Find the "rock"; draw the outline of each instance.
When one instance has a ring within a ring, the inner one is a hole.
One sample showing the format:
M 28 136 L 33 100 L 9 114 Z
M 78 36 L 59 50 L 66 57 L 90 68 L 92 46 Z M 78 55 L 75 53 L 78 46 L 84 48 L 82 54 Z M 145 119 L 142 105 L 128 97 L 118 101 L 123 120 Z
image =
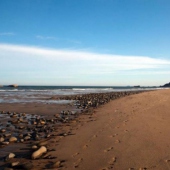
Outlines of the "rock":
M 15 88 L 19 86 L 16 84 L 11 84 L 13 85 L 8 85 L 8 87 L 14 87 Z
M 51 135 L 51 134 L 49 134 L 45 136 L 47 137 L 45 138 L 49 138 Z
M 11 133 L 8 133 L 3 135 L 6 137 L 12 136 L 11 135 Z
M 39 122 L 43 125 L 47 123 L 45 121 L 41 121 Z
M 10 153 L 8 156 L 9 160 L 10 159 L 15 157 L 15 154 L 14 153 Z
M 20 142 L 23 143 L 24 141 L 24 139 L 20 139 Z
M 19 126 L 19 129 L 24 129 L 26 127 L 24 126 Z
M 50 155 L 51 154 L 47 153 L 43 156 L 43 159 L 49 159 Z
M 23 164 L 20 166 L 25 170 L 32 170 L 33 168 L 33 164 L 30 162 Z
M 30 140 L 32 138 L 29 136 L 27 136 L 23 139 L 26 140 Z
M 51 165 L 51 168 L 57 168 L 61 167 L 61 161 L 58 161 L 54 163 Z
M 6 132 L 6 130 L 4 129 L 0 129 L 1 134 L 2 133 Z
M 5 139 L 2 137 L 0 137 L 0 142 L 4 142 Z
M 19 138 L 23 138 L 23 134 L 19 134 Z
M 0 145 L 8 145 L 10 143 L 8 142 L 0 142 Z
M 9 142 L 16 142 L 17 140 L 17 138 L 15 137 L 10 137 Z
M 13 167 L 19 165 L 20 162 L 18 161 L 16 162 L 12 162 L 11 165 Z
M 10 153 L 5 157 L 5 161 L 9 161 L 7 160 L 11 159 L 15 157 L 15 154 L 14 153 Z
M 17 119 L 21 122 L 23 122 L 25 121 L 21 118 Z
M 34 150 L 36 150 L 38 147 L 35 145 L 33 145 L 32 148 Z
M 36 159 L 41 157 L 42 155 L 43 154 L 47 152 L 47 148 L 45 146 L 41 146 L 37 151 L 33 152 L 32 156 L 31 157 L 32 159 Z
M 45 146 L 49 143 L 46 141 L 41 141 L 43 142 L 39 142 L 38 145 L 39 146 Z

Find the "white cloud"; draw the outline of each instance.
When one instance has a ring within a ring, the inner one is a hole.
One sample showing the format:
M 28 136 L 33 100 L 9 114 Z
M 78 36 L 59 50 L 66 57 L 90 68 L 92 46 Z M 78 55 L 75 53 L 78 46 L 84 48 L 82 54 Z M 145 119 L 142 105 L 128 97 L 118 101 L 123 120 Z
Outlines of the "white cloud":
M 58 50 L 42 48 L 27 46 L 14 45 L 6 44 L 0 44 L 0 50 L 1 54 L 6 53 L 7 57 L 11 56 L 11 54 L 16 56 L 16 60 L 18 56 L 23 58 L 29 55 L 29 57 L 34 57 L 32 58 L 38 57 L 54 61 L 61 61 L 66 62 L 71 61 L 73 65 L 74 63 L 81 64 L 81 65 L 86 64 L 88 64 L 85 66 L 90 66 L 95 69 L 95 68 L 99 68 L 104 70 L 108 72 L 115 70 L 128 70 L 156 68 L 162 68 L 170 65 L 170 60 L 161 59 L 153 58 L 145 56 L 124 56 L 120 55 L 102 54 L 93 53 L 81 51 L 62 50 L 62 49 Z
M 62 79 L 67 85 L 67 79 L 73 79 L 76 85 L 77 81 L 83 85 L 89 81 L 93 81 L 93 83 L 100 83 L 100 85 L 108 82 L 111 83 L 117 81 L 112 77 L 118 77 L 117 84 L 119 80 L 123 83 L 126 77 L 132 76 L 143 75 L 147 75 L 144 77 L 155 75 L 160 80 L 159 74 L 166 76 L 170 71 L 170 60 L 164 59 L 153 58 L 146 56 L 129 56 L 106 54 L 101 54 L 82 51 L 71 50 L 55 49 L 50 49 L 37 47 L 17 45 L 7 44 L 0 44 L 0 61 L 1 65 L 0 72 L 0 76 L 6 74 L 15 76 L 25 78 L 29 77 L 35 81 L 36 81 L 38 76 L 42 83 L 46 80 L 50 80 L 51 84 L 55 84 L 55 82 L 62 83 Z M 105 82 L 102 81 L 105 80 Z
M 11 36 L 16 35 L 12 32 L 2 32 L 1 34 L 0 32 L 0 36 Z

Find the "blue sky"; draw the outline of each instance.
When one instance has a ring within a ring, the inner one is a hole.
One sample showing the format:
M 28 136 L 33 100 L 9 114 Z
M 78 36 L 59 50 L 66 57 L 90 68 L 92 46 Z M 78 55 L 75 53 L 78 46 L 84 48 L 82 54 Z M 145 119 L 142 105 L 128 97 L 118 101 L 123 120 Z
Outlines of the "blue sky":
M 170 81 L 170 52 L 169 48 L 170 42 L 170 0 L 15 0 L 0 0 L 0 7 L 0 84 L 12 84 L 14 83 L 24 85 L 106 85 L 110 86 L 119 85 L 161 85 Z

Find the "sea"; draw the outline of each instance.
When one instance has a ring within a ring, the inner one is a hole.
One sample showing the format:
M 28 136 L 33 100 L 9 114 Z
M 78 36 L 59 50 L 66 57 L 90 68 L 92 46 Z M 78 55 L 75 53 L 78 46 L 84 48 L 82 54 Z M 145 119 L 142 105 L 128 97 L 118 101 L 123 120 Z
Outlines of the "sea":
M 63 104 L 68 103 L 71 101 L 61 100 L 49 100 L 50 98 L 54 96 L 71 95 L 83 94 L 94 93 L 102 93 L 111 92 L 130 91 L 145 90 L 149 90 L 162 89 L 159 87 L 154 87 L 126 86 L 21 86 L 15 87 L 17 88 L 6 86 L 2 86 L 4 87 L 0 87 L 0 103 L 26 103 L 30 102 L 43 103 L 50 103 Z

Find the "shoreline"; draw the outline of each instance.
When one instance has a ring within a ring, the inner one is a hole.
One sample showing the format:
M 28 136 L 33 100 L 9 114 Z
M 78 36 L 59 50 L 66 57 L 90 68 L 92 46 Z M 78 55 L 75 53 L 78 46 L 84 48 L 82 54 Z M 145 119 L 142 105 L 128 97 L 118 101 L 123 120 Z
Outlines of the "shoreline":
M 7 152 L 3 151 L 0 163 L 2 167 L 10 166 L 10 162 L 14 162 L 19 160 L 26 163 L 31 161 L 30 166 L 34 166 L 30 169 L 52 169 L 57 168 L 52 166 L 58 166 L 59 169 L 84 169 L 95 168 L 102 169 L 101 163 L 102 162 L 98 160 L 103 160 L 102 165 L 106 164 L 106 160 L 110 159 L 110 155 L 115 146 L 111 146 L 105 149 L 101 152 L 100 157 L 97 154 L 99 150 L 110 143 L 109 139 L 113 140 L 113 145 L 123 144 L 121 140 L 116 138 L 117 135 L 113 134 L 106 140 L 104 136 L 100 139 L 99 135 L 107 135 L 111 129 L 112 124 L 117 125 L 123 120 L 122 124 L 126 125 L 129 120 L 125 120 L 130 116 L 125 113 L 119 112 L 121 110 L 120 106 L 125 107 L 126 103 L 131 101 L 134 98 L 140 101 L 140 97 L 143 96 L 148 97 L 147 94 L 149 95 L 153 93 L 160 93 L 169 90 L 163 90 L 159 91 L 146 91 L 142 93 L 135 95 L 127 95 L 126 97 L 122 97 L 118 99 L 109 101 L 104 104 L 94 108 L 89 112 L 85 112 L 69 122 L 63 123 L 57 126 L 53 133 L 51 137 L 43 139 L 41 139 L 49 142 L 46 143 L 48 151 L 45 159 L 30 160 L 30 155 L 33 151 L 30 149 L 34 142 L 36 143 L 38 141 L 26 141 L 20 148 L 16 148 L 16 152 L 20 153 L 20 157 L 19 155 L 8 162 L 3 162 L 3 158 Z M 19 107 L 14 111 L 19 112 L 24 108 L 30 114 L 37 113 L 37 115 L 41 115 L 48 114 L 52 118 L 57 111 L 55 104 L 49 104 L 43 105 L 39 104 L 39 106 L 33 108 L 32 106 L 28 107 L 20 107 L 14 104 L 9 107 L 6 103 L 6 105 L 0 106 L 0 110 L 4 110 L 3 107 L 8 107 L 8 110 Z M 107 169 L 108 168 L 114 165 L 114 170 L 116 166 L 118 169 L 123 169 L 118 163 L 118 156 L 115 155 L 112 165 L 108 165 Z M 96 157 L 97 162 L 91 163 L 90 158 L 86 155 L 89 154 Z M 22 158 L 22 148 L 27 146 L 27 151 L 24 151 L 26 158 Z M 113 132 L 116 129 L 118 132 L 120 130 L 120 126 L 115 126 L 117 127 L 112 128 Z M 12 145 L 16 146 L 21 145 L 18 143 L 13 143 Z M 101 146 L 97 149 L 95 145 L 98 145 L 99 142 Z M 69 110 L 71 106 L 67 105 L 67 110 Z M 94 138 L 97 142 L 92 142 Z M 57 161 L 59 165 L 54 165 Z M 0 152 L 2 153 L 2 148 L 0 148 Z M 64 109 L 66 105 L 63 105 L 63 109 Z M 88 142 L 84 142 L 87 138 Z M 86 154 L 82 154 L 83 152 L 87 152 Z M 70 96 L 64 96 L 67 98 Z M 125 132 L 128 129 L 124 129 Z M 127 166 L 126 164 L 121 166 Z M 102 139 L 104 141 L 101 143 Z M 133 106 L 134 108 L 137 106 Z M 115 138 L 115 140 L 111 139 Z M 79 146 L 83 144 L 83 146 Z M 105 126 L 104 121 L 106 124 Z M 135 104 L 138 105 L 138 103 Z

